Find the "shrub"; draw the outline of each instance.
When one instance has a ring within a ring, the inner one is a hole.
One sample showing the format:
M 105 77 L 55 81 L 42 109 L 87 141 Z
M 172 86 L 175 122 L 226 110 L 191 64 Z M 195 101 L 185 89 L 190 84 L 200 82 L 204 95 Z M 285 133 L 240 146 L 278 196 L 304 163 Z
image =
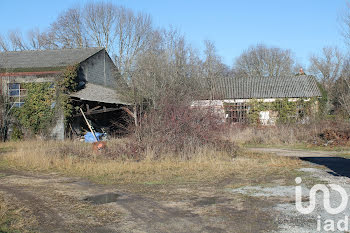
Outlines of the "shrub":
M 157 157 L 164 155 L 175 155 L 187 158 L 194 154 L 200 148 L 204 146 L 208 146 L 215 150 L 227 152 L 230 156 L 235 156 L 235 154 L 237 149 L 233 143 L 224 139 L 223 135 L 227 125 L 218 117 L 212 109 L 201 109 L 193 108 L 188 105 L 169 102 L 165 101 L 161 103 L 161 107 L 150 111 L 144 116 L 140 130 L 140 134 L 141 144 L 146 148 L 153 151 Z
M 19 127 L 15 126 L 14 126 L 11 134 L 11 140 L 13 141 L 17 141 L 23 139 L 23 133 L 22 131 Z

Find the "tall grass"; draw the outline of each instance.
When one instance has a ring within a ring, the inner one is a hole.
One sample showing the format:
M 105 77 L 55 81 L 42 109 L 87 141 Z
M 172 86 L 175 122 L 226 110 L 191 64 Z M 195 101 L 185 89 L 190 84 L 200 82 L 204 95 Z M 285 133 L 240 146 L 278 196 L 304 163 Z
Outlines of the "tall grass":
M 229 131 L 226 135 L 229 140 L 235 143 L 240 145 L 244 144 L 265 145 L 292 145 L 301 144 L 316 145 L 320 145 L 329 144 L 326 138 L 322 137 L 323 133 L 330 131 L 335 133 L 345 131 L 350 132 L 350 127 L 349 123 L 342 121 L 318 121 L 307 124 L 295 124 L 271 126 L 266 127 L 260 126 L 261 127 L 241 126 L 232 126 Z M 346 141 L 339 141 L 334 143 L 342 144 L 346 144 Z
M 297 167 L 301 164 L 298 160 L 267 155 L 257 155 L 246 152 L 241 152 L 238 156 L 233 159 L 226 151 L 221 151 L 205 146 L 196 149 L 190 159 L 183 159 L 176 156 L 166 156 L 157 159 L 153 159 L 154 155 L 152 151 L 145 151 L 145 159 L 137 160 L 123 157 L 119 157 L 111 159 L 100 154 L 91 154 L 91 145 L 78 142 L 64 141 L 66 142 L 44 141 L 30 141 L 26 142 L 1 144 L 4 146 L 13 148 L 13 150 L 6 153 L 3 157 L 8 164 L 17 168 L 31 170 L 48 172 L 53 171 L 68 175 L 87 177 L 94 181 L 101 183 L 161 183 L 203 181 L 215 181 L 236 174 L 247 174 L 251 173 L 257 175 L 267 172 L 273 172 L 279 170 L 289 170 Z M 127 142 L 125 140 L 117 140 L 108 142 L 108 146 L 121 146 Z

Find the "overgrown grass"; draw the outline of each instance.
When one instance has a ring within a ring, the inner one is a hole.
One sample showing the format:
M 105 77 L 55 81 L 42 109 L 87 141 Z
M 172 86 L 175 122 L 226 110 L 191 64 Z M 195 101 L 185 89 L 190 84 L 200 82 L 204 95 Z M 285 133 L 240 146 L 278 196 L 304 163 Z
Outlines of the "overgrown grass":
M 345 151 L 350 150 L 350 141 L 348 137 L 348 134 L 350 127 L 349 123 L 342 121 L 337 122 L 329 121 L 324 121 L 320 122 L 313 122 L 309 124 L 295 124 L 271 126 L 261 126 L 257 127 L 251 126 L 232 126 L 227 134 L 227 138 L 238 145 L 242 145 L 246 147 L 274 147 L 296 149 L 323 150 L 332 151 Z
M 243 127 L 232 127 L 231 132 L 227 133 L 230 140 L 238 144 L 244 145 L 248 144 L 257 145 L 294 145 L 298 144 L 307 143 L 313 140 L 318 133 L 318 129 L 316 129 L 311 126 L 302 126 L 290 125 L 292 126 L 284 125 L 278 125 L 280 126 L 258 127 L 249 126 Z
M 3 155 L 3 159 L 7 165 L 15 168 L 46 172 L 55 171 L 63 174 L 84 177 L 99 183 L 122 183 L 127 184 L 132 183 L 151 184 L 187 182 L 196 182 L 201 181 L 212 182 L 229 177 L 233 175 L 238 175 L 249 177 L 257 177 L 269 174 L 287 173 L 300 166 L 301 162 L 297 159 L 281 157 L 265 154 L 257 154 L 242 151 L 234 158 L 230 155 L 228 151 L 219 151 L 205 146 L 196 149 L 193 155 L 186 159 L 176 156 L 164 156 L 155 160 L 152 151 L 146 151 L 145 158 L 141 160 L 130 159 L 122 156 L 112 159 L 101 154 L 91 154 L 91 145 L 79 142 L 75 142 L 67 141 L 63 142 L 45 141 L 28 141 L 30 142 L 10 143 L 1 144 L 1 147 L 10 147 L 14 149 L 8 152 Z M 107 142 L 109 147 L 115 147 L 122 146 L 126 143 L 126 139 Z

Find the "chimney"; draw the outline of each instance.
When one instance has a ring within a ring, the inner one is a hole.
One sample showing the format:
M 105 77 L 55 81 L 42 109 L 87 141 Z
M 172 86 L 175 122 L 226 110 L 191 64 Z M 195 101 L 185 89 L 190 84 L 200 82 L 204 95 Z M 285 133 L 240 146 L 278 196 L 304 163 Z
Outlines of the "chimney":
M 301 69 L 300 67 L 299 74 L 300 75 L 304 75 L 305 74 L 302 67 Z

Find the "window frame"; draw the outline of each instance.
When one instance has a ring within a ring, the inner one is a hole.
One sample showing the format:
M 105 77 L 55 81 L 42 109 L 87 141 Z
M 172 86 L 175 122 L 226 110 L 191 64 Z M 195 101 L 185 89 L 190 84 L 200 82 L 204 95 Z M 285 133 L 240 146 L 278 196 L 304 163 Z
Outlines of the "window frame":
M 250 108 L 250 104 L 246 102 L 235 102 L 233 103 L 226 103 L 225 107 L 224 108 L 226 121 L 230 123 L 244 123 L 242 124 L 248 123 L 249 119 L 248 120 L 248 115 Z
M 10 107 L 20 107 L 24 104 L 25 100 L 25 98 L 27 95 L 27 89 L 23 88 L 22 87 L 21 83 L 8 83 L 7 87 L 9 104 L 12 106 Z M 11 101 L 11 97 L 13 99 L 15 99 L 15 101 Z M 14 93 L 19 93 L 17 94 L 12 94 Z

